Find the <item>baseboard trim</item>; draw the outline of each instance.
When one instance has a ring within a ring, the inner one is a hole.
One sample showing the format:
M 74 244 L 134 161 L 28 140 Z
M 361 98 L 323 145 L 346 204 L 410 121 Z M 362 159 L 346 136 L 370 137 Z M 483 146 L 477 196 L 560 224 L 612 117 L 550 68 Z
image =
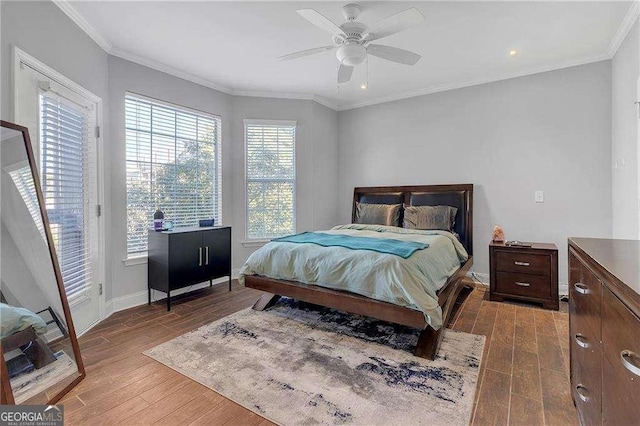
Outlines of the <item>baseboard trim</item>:
M 63 337 L 63 335 L 59 328 L 55 328 L 46 332 L 43 336 L 45 342 L 49 343 L 55 340 Z
M 560 282 L 559 285 L 559 295 L 561 296 L 565 296 L 569 294 L 569 290 L 568 283 L 566 282 Z
M 105 312 L 105 319 L 114 313 L 128 309 L 148 303 L 148 292 L 145 290 L 139 292 L 111 299 L 107 302 Z M 171 292 L 172 297 L 209 286 L 209 282 L 205 282 L 191 286 Z M 152 293 L 152 301 L 157 301 L 166 299 L 166 295 L 165 293 L 153 290 Z M 214 285 L 220 284 L 228 282 L 228 278 L 222 277 L 212 281 Z M 232 279 L 238 279 L 239 268 L 232 270 Z

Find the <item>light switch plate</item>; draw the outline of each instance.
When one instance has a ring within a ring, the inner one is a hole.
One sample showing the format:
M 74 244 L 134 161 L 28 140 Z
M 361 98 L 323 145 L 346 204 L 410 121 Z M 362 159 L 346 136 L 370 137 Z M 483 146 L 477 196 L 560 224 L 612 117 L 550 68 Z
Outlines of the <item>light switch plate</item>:
M 539 190 L 534 192 L 534 198 L 536 203 L 544 203 L 544 192 Z

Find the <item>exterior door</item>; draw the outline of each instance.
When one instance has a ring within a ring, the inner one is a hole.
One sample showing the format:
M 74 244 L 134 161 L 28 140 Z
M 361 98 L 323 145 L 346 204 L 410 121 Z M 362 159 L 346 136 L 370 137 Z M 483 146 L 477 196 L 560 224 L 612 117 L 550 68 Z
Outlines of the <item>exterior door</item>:
M 31 57 L 26 63 L 15 68 L 15 120 L 29 128 L 40 175 L 45 203 L 64 284 L 77 334 L 82 334 L 102 319 L 104 312 L 104 301 L 102 285 L 101 242 L 101 220 L 98 205 L 99 184 L 98 137 L 97 133 L 99 98 L 86 96 L 86 91 Z

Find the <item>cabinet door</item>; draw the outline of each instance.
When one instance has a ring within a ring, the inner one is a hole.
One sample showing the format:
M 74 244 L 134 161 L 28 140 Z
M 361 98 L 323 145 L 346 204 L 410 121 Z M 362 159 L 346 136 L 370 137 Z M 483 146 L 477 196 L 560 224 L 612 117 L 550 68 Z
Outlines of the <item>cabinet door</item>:
M 170 263 L 170 275 L 171 289 L 175 289 L 206 281 L 206 271 L 204 267 L 204 251 L 202 243 L 202 237 L 200 232 L 184 232 L 170 235 L 169 253 Z
M 205 253 L 205 265 L 208 277 L 207 279 L 231 275 L 230 267 L 231 261 L 231 228 L 220 228 L 222 229 L 207 230 L 202 233 L 202 243 Z
M 603 392 L 602 407 L 603 423 L 611 425 L 625 425 L 638 424 L 640 417 L 640 320 L 612 293 L 608 289 L 604 289 L 603 302 L 602 334 L 603 340 Z

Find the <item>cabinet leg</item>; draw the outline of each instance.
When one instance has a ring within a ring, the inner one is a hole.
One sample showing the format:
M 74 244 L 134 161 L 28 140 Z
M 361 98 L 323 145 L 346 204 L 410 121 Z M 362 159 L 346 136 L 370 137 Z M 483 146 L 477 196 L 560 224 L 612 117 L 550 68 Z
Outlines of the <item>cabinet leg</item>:
M 151 303 L 151 290 L 152 289 L 148 288 L 148 305 L 152 304 Z
M 168 291 L 167 296 L 167 311 L 170 311 L 170 294 Z
M 212 287 L 212 280 L 210 280 L 210 287 Z
M 229 291 L 232 291 L 232 280 L 231 276 L 229 276 L 229 280 L 228 283 L 229 287 Z

